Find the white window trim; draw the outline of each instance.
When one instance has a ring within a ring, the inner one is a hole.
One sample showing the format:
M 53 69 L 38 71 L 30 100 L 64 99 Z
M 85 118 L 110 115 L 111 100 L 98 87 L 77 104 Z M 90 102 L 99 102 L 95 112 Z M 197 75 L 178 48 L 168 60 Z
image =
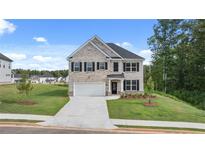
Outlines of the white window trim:
M 126 62 L 125 64 L 125 68 L 125 72 L 131 72 L 132 71 L 131 68 L 131 63 Z M 130 71 L 127 71 L 126 69 L 129 68 L 130 68 Z M 128 67 L 127 68 L 127 64 L 130 64 L 130 66 Z
M 137 79 L 135 80 L 136 82 L 136 89 L 134 90 L 132 88 L 133 84 L 132 86 L 132 81 L 134 80 L 125 80 L 125 91 L 139 91 L 137 89 Z M 127 87 L 128 86 L 126 81 L 130 81 L 130 90 L 127 90 L 126 86 Z
M 99 70 L 105 70 L 105 62 L 99 62 Z M 103 67 L 103 68 L 100 67 L 104 66 Z
M 73 67 L 74 71 L 75 72 L 80 72 L 80 66 L 80 62 L 74 62 L 74 67 L 73 65 L 74 68 Z M 79 64 L 79 66 L 79 70 L 74 69 L 77 68 L 78 66 L 75 65 Z
M 86 72 L 92 72 L 93 70 L 93 63 L 91 62 L 86 62 Z M 90 66 L 88 65 L 91 64 Z M 89 70 L 90 69 L 92 70 Z
M 137 68 L 137 63 L 131 63 L 131 69 L 132 73 L 133 72 L 137 72 Z M 135 64 L 136 66 L 135 66 L 136 71 L 133 71 L 132 70 L 134 67 L 133 68 L 132 64 Z
M 125 63 L 125 72 L 138 72 L 137 69 L 137 62 L 126 62 Z M 136 67 L 136 71 L 132 71 L 132 67 L 133 69 L 132 64 L 135 63 L 136 65 L 135 69 Z M 126 68 L 128 68 L 126 65 L 128 63 L 130 64 L 130 71 L 126 71 Z
M 113 62 L 113 72 L 119 72 L 119 62 Z M 118 63 L 118 66 L 117 71 L 114 70 L 114 63 Z
M 125 80 L 125 91 L 132 91 L 131 84 L 131 80 Z M 130 81 L 130 85 L 127 85 L 127 81 Z M 127 86 L 130 86 L 130 90 L 127 90 Z

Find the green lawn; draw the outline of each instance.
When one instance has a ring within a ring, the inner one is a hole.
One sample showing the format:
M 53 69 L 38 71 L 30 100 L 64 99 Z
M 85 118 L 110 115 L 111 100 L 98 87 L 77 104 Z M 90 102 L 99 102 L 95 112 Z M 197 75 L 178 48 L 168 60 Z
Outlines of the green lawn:
M 107 101 L 107 102 L 110 118 L 123 119 L 129 119 L 148 120 L 152 120 L 173 121 L 178 121 L 197 122 L 201 122 L 205 123 L 205 111 L 196 108 L 184 102 L 178 100 L 163 96 L 159 95 L 155 95 L 158 97 L 153 101 L 158 103 L 159 105 L 160 106 L 150 107 L 145 107 L 143 103 L 148 101 L 147 100 L 139 99 L 125 99 L 111 100 Z
M 34 85 L 34 89 L 33 90 L 29 96 L 26 96 L 22 94 L 19 94 L 17 90 L 15 85 L 0 85 L 0 113 L 15 113 L 30 114 L 49 115 L 53 115 L 63 107 L 68 101 L 67 93 L 68 87 L 63 85 L 52 85 L 36 84 L 38 85 Z M 31 100 L 35 102 L 37 104 L 31 105 L 26 105 L 17 103 L 22 100 Z

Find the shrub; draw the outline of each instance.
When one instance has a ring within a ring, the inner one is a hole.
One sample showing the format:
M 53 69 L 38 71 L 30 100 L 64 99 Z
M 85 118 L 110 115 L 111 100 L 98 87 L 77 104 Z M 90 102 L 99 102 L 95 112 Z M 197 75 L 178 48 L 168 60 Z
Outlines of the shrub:
M 161 95 L 162 95 L 172 98 L 172 99 L 179 100 L 179 99 L 188 103 L 200 109 L 201 109 L 205 110 L 205 92 L 197 91 L 198 90 L 192 91 L 182 90 L 178 90 L 176 91 L 168 92 L 168 94 L 162 93 L 164 92 L 154 91 L 157 93 Z
M 204 110 L 205 110 L 205 92 L 201 92 L 196 90 L 194 91 L 178 90 L 180 91 L 174 91 L 170 93 L 175 96 L 176 96 L 176 97 L 185 101 L 191 104 L 192 105 Z

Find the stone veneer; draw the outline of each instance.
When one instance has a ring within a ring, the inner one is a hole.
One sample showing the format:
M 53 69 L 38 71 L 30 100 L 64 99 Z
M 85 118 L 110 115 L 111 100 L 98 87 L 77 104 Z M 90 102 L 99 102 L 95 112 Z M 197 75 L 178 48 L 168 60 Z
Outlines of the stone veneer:
M 90 43 L 88 43 L 76 53 L 75 53 L 73 57 L 69 59 L 69 68 L 71 68 L 71 62 L 95 62 L 95 71 L 93 72 L 84 72 L 84 64 L 82 64 L 82 72 L 71 72 L 71 69 L 69 69 L 69 95 L 73 97 L 73 83 L 76 82 L 105 82 L 106 84 L 106 95 L 110 95 L 112 94 L 108 92 L 109 87 L 108 86 L 108 82 L 107 75 L 110 74 L 118 74 L 123 73 L 123 62 L 139 62 L 140 66 L 139 68 L 139 72 L 124 72 L 125 79 L 130 80 L 140 80 L 140 90 L 138 91 L 131 91 L 127 93 L 135 93 L 140 91 L 142 92 L 144 91 L 143 84 L 143 65 L 142 60 L 137 59 L 129 60 L 112 60 L 108 58 L 95 47 Z M 97 70 L 97 62 L 107 62 L 108 64 L 108 70 Z M 113 62 L 118 62 L 119 64 L 119 71 L 117 72 L 113 72 Z M 118 95 L 120 92 L 120 86 L 121 82 L 119 80 L 118 85 Z M 98 47 L 102 45 L 101 49 L 106 48 L 102 43 L 98 43 Z

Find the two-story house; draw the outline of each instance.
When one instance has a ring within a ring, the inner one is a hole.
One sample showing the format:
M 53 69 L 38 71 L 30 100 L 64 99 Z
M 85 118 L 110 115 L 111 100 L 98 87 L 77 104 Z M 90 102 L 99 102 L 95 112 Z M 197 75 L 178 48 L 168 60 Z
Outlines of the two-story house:
M 7 57 L 4 55 L 0 53 L 0 84 L 12 83 L 10 82 L 12 82 L 11 75 L 12 74 L 11 71 L 11 66 L 12 60 Z
M 69 62 L 69 96 L 103 96 L 119 94 L 124 93 L 139 93 L 144 91 L 143 80 L 143 64 L 144 58 L 141 57 L 113 43 L 106 43 L 96 35 L 86 42 L 75 51 L 67 58 Z

